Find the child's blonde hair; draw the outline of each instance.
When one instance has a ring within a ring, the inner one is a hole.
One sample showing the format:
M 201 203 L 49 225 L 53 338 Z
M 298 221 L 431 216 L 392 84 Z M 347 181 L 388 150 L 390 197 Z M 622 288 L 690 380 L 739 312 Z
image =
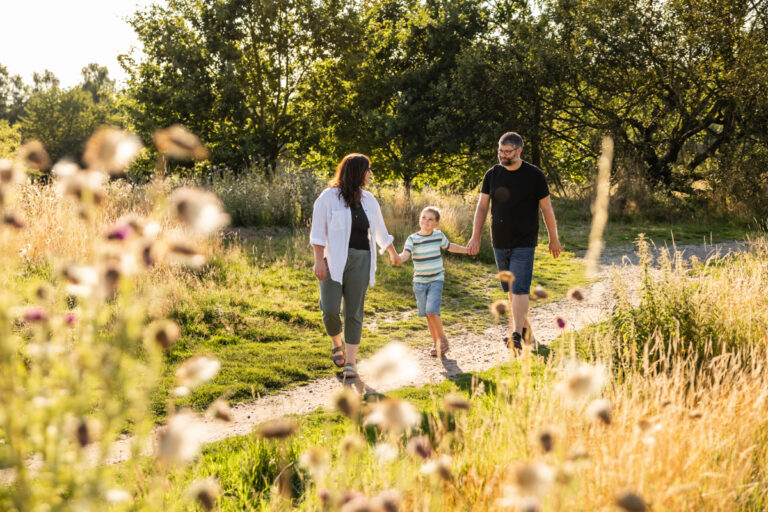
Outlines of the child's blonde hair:
M 434 213 L 436 219 L 439 223 L 441 215 L 440 211 L 437 207 L 433 206 L 428 206 L 423 209 L 421 213 L 423 214 L 423 213 L 428 211 Z

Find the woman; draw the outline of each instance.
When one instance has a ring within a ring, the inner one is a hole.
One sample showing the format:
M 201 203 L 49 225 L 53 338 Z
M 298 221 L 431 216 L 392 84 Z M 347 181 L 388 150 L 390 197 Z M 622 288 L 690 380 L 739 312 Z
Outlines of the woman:
M 399 263 L 393 244 L 393 238 L 387 231 L 378 202 L 370 192 L 362 189 L 372 181 L 372 172 L 369 158 L 361 154 L 350 154 L 343 158 L 337 167 L 334 177 L 314 203 L 310 241 L 314 249 L 314 274 L 319 281 L 320 293 L 320 307 L 325 328 L 333 343 L 331 358 L 338 367 L 343 367 L 342 376 L 349 379 L 357 378 L 356 355 L 361 338 L 365 296 L 369 285 L 374 286 L 376 265 L 375 243 L 388 252 L 393 265 Z M 344 338 L 342 339 L 342 323 L 340 315 L 342 299 L 344 304 Z

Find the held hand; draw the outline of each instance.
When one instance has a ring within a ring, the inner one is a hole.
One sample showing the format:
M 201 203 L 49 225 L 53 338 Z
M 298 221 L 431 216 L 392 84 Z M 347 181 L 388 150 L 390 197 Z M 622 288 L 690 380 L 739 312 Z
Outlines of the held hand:
M 467 254 L 472 255 L 477 255 L 479 251 L 480 247 L 480 239 L 478 238 L 473 238 L 472 237 L 467 245 Z
M 402 262 L 398 254 L 393 251 L 389 253 L 392 265 L 397 266 L 401 266 Z
M 325 261 L 316 261 L 313 270 L 314 274 L 319 281 L 325 280 L 327 273 L 327 266 Z
M 561 244 L 560 243 L 558 239 L 553 239 L 555 240 L 550 240 L 549 245 L 549 251 L 551 255 L 552 255 L 554 259 L 557 259 L 560 254 L 562 250 Z

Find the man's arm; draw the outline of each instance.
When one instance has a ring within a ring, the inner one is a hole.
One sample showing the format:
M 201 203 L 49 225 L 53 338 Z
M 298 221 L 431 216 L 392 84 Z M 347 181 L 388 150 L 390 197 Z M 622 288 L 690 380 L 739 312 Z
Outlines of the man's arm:
M 467 253 L 471 255 L 475 255 L 479 252 L 482 230 L 489 210 L 490 200 L 490 195 L 488 194 L 480 193 L 474 217 L 473 226 L 473 230 L 471 238 L 467 246 Z
M 562 248 L 559 240 L 555 215 L 552 207 L 550 195 L 548 195 L 539 201 L 540 208 L 542 212 L 543 217 L 549 236 L 549 251 L 555 259 L 560 255 Z

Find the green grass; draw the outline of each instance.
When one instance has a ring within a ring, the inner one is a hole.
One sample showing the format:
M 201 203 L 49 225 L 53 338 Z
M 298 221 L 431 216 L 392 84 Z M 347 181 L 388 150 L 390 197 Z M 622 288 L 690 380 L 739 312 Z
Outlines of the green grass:
M 176 366 L 191 356 L 205 354 L 218 358 L 222 364 L 221 372 L 213 381 L 197 389 L 188 397 L 178 400 L 176 404 L 202 409 L 222 395 L 233 403 L 247 400 L 291 386 L 334 374 L 336 369 L 329 360 L 330 344 L 324 332 L 319 308 L 317 283 L 311 272 L 311 256 L 304 232 L 292 235 L 236 242 L 240 248 L 214 260 L 209 268 L 188 282 L 184 297 L 174 305 L 171 314 L 182 327 L 183 337 L 167 354 L 167 370 L 161 386 L 154 395 L 154 412 L 158 418 L 163 417 Z M 369 290 L 366 302 L 366 318 L 360 352 L 362 359 L 390 341 L 398 341 L 419 347 L 431 343 L 425 320 L 418 318 L 412 288 L 412 266 L 392 267 L 385 255 L 379 257 L 376 285 Z M 451 254 L 445 257 L 446 279 L 442 312 L 446 331 L 450 336 L 465 331 L 480 333 L 491 324 L 488 306 L 494 299 L 505 297 L 495 278 L 496 266 L 479 258 Z M 549 301 L 563 297 L 569 287 L 585 283 L 583 265 L 569 252 L 556 261 L 549 256 L 545 247 L 538 247 L 533 283 L 544 285 L 550 292 Z

